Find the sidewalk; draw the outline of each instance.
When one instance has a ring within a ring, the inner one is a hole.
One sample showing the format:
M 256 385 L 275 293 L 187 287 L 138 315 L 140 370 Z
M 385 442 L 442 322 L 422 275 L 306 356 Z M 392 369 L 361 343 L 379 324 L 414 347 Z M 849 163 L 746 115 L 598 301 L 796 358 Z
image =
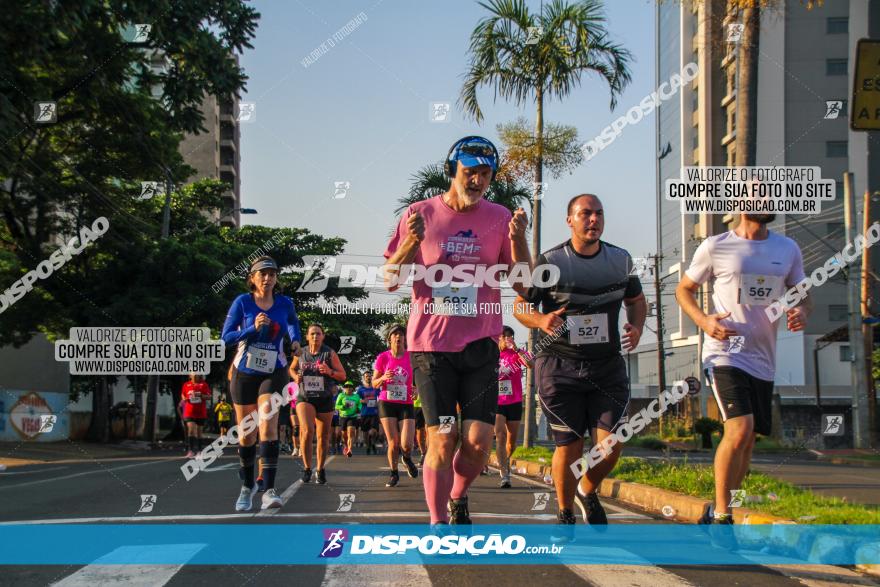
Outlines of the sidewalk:
M 24 465 L 78 461 L 89 461 L 124 458 L 165 457 L 182 455 L 184 448 L 181 442 L 162 443 L 152 446 L 144 441 L 125 441 L 105 444 L 71 440 L 50 443 L 28 442 L 0 442 L 0 464 L 8 468 Z

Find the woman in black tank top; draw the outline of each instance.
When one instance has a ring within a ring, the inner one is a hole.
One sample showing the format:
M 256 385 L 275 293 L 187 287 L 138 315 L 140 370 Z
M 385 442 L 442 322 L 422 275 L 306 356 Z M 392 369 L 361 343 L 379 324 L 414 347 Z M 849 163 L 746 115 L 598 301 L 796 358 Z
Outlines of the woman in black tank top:
M 301 356 L 294 357 L 290 366 L 290 376 L 298 385 L 296 412 L 300 423 L 300 439 L 301 453 L 304 469 L 302 479 L 307 484 L 311 479 L 311 443 L 317 429 L 317 475 L 316 482 L 322 484 L 326 482 L 324 467 L 328 450 L 337 383 L 346 380 L 346 373 L 337 354 L 323 343 L 325 337 L 323 327 L 317 324 L 311 324 L 307 331 L 307 345 L 302 351 Z

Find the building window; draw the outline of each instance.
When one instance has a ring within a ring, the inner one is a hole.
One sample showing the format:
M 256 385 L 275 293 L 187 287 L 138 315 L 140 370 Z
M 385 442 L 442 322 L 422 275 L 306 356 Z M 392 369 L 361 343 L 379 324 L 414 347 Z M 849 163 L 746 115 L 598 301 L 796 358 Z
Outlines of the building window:
M 848 17 L 830 17 L 826 19 L 826 34 L 848 34 Z
M 848 321 L 848 306 L 843 304 L 830 304 L 828 307 L 829 316 L 829 320 L 833 322 Z
M 831 158 L 847 158 L 847 141 L 826 141 L 826 157 Z
M 826 59 L 826 75 L 831 76 L 846 76 L 848 72 L 848 60 L 845 58 L 836 58 L 832 59 Z
M 694 131 L 692 134 L 692 148 L 694 149 L 698 149 L 699 147 L 699 138 L 698 127 L 694 127 Z
M 727 132 L 730 133 L 736 130 L 736 110 L 733 108 L 728 109 L 728 122 L 727 126 L 728 130 Z
M 853 362 L 853 354 L 850 346 L 846 345 L 841 345 L 839 348 L 839 358 L 841 362 Z
M 735 166 L 736 162 L 736 151 L 734 147 L 735 143 L 731 143 L 727 151 L 727 166 L 731 167 Z

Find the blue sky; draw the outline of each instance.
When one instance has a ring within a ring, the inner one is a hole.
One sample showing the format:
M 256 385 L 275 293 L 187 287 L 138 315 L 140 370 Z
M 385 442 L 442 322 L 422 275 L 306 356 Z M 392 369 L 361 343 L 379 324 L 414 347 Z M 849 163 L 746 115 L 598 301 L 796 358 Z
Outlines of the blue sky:
M 348 242 L 346 253 L 380 258 L 392 226 L 397 199 L 408 192 L 410 176 L 424 164 L 441 161 L 456 138 L 473 133 L 497 139 L 496 125 L 523 116 L 534 122 L 534 104 L 522 108 L 494 98 L 491 88 L 479 93 L 486 120 L 480 125 L 464 117 L 456 105 L 465 69 L 470 32 L 486 11 L 473 0 L 455 0 L 444 4 L 398 0 L 293 1 L 253 3 L 262 15 L 253 48 L 240 59 L 250 79 L 243 100 L 256 103 L 256 122 L 242 124 L 242 205 L 258 209 L 259 215 L 242 218 L 261 225 L 305 227 L 322 235 L 344 237 Z M 545 196 L 542 249 L 566 240 L 565 205 L 572 195 L 588 191 L 601 195 L 606 209 L 606 239 L 640 257 L 656 247 L 654 152 L 654 114 L 627 128 L 613 144 L 571 174 L 550 182 Z M 610 36 L 633 52 L 632 81 L 612 113 L 606 83 L 591 75 L 564 101 L 545 102 L 545 120 L 576 126 L 583 143 L 654 89 L 654 2 L 645 0 L 618 0 L 605 2 Z M 361 11 L 368 19 L 307 68 L 300 62 Z M 453 103 L 450 123 L 432 123 L 429 116 L 431 102 Z M 333 199 L 334 181 L 349 181 L 351 187 L 345 199 Z M 530 0 L 527 5 L 537 12 L 541 2 Z

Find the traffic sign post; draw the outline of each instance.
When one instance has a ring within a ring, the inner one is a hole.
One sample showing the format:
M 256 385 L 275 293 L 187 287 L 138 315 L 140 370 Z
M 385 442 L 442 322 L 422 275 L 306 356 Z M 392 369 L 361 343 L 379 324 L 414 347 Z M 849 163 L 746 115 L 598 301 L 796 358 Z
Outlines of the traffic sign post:
M 860 39 L 857 44 L 853 91 L 850 112 L 851 130 L 860 131 L 880 130 L 880 40 Z

